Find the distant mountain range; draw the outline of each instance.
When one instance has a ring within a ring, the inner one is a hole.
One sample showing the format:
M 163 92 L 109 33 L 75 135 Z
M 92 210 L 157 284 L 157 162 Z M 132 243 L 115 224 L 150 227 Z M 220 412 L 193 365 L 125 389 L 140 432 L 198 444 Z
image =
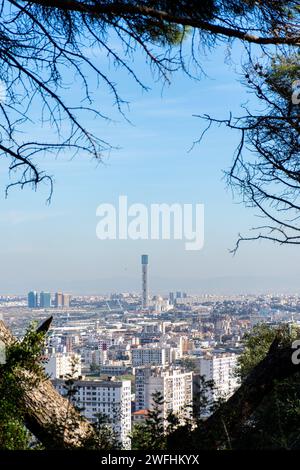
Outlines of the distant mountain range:
M 270 277 L 266 276 L 226 276 L 200 279 L 190 278 L 177 279 L 153 277 L 149 276 L 149 281 L 150 293 L 166 294 L 170 291 L 185 291 L 191 294 L 201 294 L 205 293 L 220 294 L 237 294 L 244 293 L 253 294 L 274 292 L 275 293 L 300 293 L 300 277 L 293 277 L 289 278 L 285 277 L 277 276 Z M 87 280 L 64 281 L 59 280 L 46 283 L 39 282 L 34 285 L 27 285 L 26 280 L 23 286 L 13 284 L 13 282 L 1 282 L 0 291 L 1 294 L 12 294 L 25 293 L 31 289 L 38 290 L 45 290 L 53 292 L 60 290 L 80 295 L 105 294 L 113 292 L 140 292 L 141 286 L 141 279 L 138 277 L 127 277 L 123 277 L 107 278 Z

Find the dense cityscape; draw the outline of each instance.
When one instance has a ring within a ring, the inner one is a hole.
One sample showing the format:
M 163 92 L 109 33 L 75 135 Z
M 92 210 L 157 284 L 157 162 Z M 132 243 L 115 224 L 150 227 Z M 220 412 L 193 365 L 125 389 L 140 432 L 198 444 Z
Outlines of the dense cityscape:
M 233 296 L 199 295 L 182 292 L 170 292 L 164 296 L 149 294 L 150 274 L 148 270 L 148 255 L 141 255 L 141 291 L 134 293 L 127 292 L 88 296 L 73 295 L 63 292 L 50 293 L 45 291 L 38 293 L 33 290 L 27 296 L 0 296 L 1 316 L 15 335 L 21 339 L 32 320 L 39 323 L 53 315 L 53 320 L 45 351 L 44 369 L 57 390 L 64 396 L 66 379 L 72 375 L 76 384 L 76 402 L 82 409 L 83 415 L 92 422 L 100 412 L 111 424 L 123 448 L 130 449 L 131 445 L 130 437 L 136 423 L 142 423 L 153 406 L 154 393 L 159 392 L 163 398 L 163 414 L 165 418 L 171 410 L 179 416 L 195 413 L 195 402 L 201 379 L 213 382 L 214 386 L 206 391 L 208 402 L 215 402 L 221 398 L 228 398 L 240 384 L 235 372 L 239 355 L 243 350 L 243 336 L 257 324 L 264 323 L 274 326 L 284 323 L 300 323 L 300 295 L 239 295 Z M 209 408 L 196 410 L 204 418 L 210 414 Z

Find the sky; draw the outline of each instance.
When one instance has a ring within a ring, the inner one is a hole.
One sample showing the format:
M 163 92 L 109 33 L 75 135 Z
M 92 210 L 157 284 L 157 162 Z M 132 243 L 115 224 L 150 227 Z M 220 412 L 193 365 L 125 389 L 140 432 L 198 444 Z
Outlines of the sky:
M 48 157 L 39 164 L 54 176 L 54 192 L 50 206 L 46 204 L 48 188 L 41 185 L 37 191 L 13 189 L 5 199 L 5 186 L 8 182 L 7 161 L 0 162 L 0 294 L 23 294 L 32 289 L 50 291 L 64 290 L 74 294 L 102 294 L 111 292 L 132 291 L 139 292 L 141 288 L 141 274 L 140 257 L 143 252 L 149 254 L 149 276 L 150 292 L 163 294 L 175 290 L 183 290 L 189 293 L 215 293 L 300 292 L 300 248 L 279 246 L 264 242 L 244 243 L 234 257 L 230 254 L 239 233 L 247 234 L 249 229 L 262 223 L 256 212 L 245 207 L 226 185 L 223 172 L 230 167 L 239 135 L 224 128 L 211 128 L 201 143 L 191 148 L 204 129 L 204 123 L 196 116 L 206 113 L 219 118 L 226 118 L 231 110 L 234 115 L 239 115 L 241 103 L 253 100 L 239 82 L 240 48 L 234 51 L 231 64 L 226 60 L 227 52 L 222 46 L 202 60 L 207 75 L 196 81 L 179 72 L 173 75 L 171 84 L 164 86 L 152 76 L 141 54 L 135 56 L 134 68 L 150 88 L 148 93 L 139 88 L 124 70 L 109 68 L 122 97 L 130 103 L 125 109 L 127 120 L 118 113 L 106 88 L 102 84 L 97 90 L 91 76 L 91 85 L 95 102 L 100 104 L 102 111 L 113 118 L 112 122 L 90 120 L 86 115 L 86 124 L 100 136 L 119 148 L 111 150 L 100 164 L 79 155 L 72 160 L 69 154 L 62 158 Z M 198 251 L 186 251 L 182 240 L 99 240 L 96 236 L 96 210 L 100 203 L 117 204 L 119 195 L 127 195 L 129 204 L 140 203 L 148 206 L 153 203 L 204 204 L 205 212 L 204 235 L 204 248 Z M 78 83 L 68 76 L 69 88 L 65 93 L 68 100 L 76 101 Z M 23 130 L 31 137 L 51 131 L 46 126 L 40 131 L 32 124 Z M 92 52 L 94 58 L 105 68 L 106 56 Z M 38 105 L 35 112 L 39 115 Z

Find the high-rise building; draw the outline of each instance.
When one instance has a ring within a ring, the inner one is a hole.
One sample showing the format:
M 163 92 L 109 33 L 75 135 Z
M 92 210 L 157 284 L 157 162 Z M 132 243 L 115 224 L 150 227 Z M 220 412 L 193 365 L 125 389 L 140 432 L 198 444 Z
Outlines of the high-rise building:
M 43 292 L 43 290 L 40 294 L 40 301 L 39 306 L 42 308 L 47 308 L 51 307 L 51 294 L 48 292 Z
M 173 306 L 175 299 L 175 297 L 174 292 L 170 292 L 169 295 L 169 300 L 170 304 L 172 304 Z
M 63 294 L 62 292 L 59 292 L 55 293 L 55 307 L 58 308 L 62 307 L 63 305 Z
M 170 347 L 166 347 L 156 346 L 152 347 L 151 346 L 147 347 L 143 347 L 133 348 L 131 352 L 132 367 L 138 367 L 148 365 L 157 366 L 163 366 L 167 364 L 172 362 L 171 349 Z
M 30 291 L 28 294 L 28 307 L 31 308 L 37 308 L 38 306 L 38 295 L 36 291 Z
M 212 381 L 214 385 L 213 388 L 209 388 L 206 392 L 206 397 L 209 404 L 212 404 L 219 399 L 228 399 L 239 385 L 239 382 L 235 370 L 237 366 L 237 360 L 238 356 L 237 354 L 224 352 L 225 353 L 216 353 L 208 354 L 200 359 L 200 375 L 204 378 L 206 382 Z M 203 411 L 203 416 L 206 416 L 210 413 L 206 410 Z
M 56 308 L 69 307 L 70 305 L 70 298 L 71 298 L 70 294 L 66 294 L 62 292 L 59 292 L 55 293 L 55 299 L 54 304 Z
M 63 293 L 62 299 L 62 303 L 63 307 L 69 307 L 70 305 L 70 294 L 67 294 Z
M 172 362 L 171 349 L 170 347 L 166 347 L 156 346 L 152 347 L 150 346 L 148 347 L 143 347 L 133 348 L 131 352 L 132 360 L 132 366 L 137 367 L 145 365 L 165 365 Z
M 71 375 L 75 378 L 81 375 L 81 357 L 79 354 L 71 353 L 55 353 L 50 355 L 50 356 L 44 367 L 46 374 L 50 376 L 51 379 L 61 378 L 65 378 L 67 375 Z
M 76 391 L 74 398 L 76 401 L 76 405 L 82 408 L 82 414 L 91 422 L 96 422 L 97 418 L 96 415 L 100 413 L 108 418 L 111 426 L 116 433 L 123 448 L 130 449 L 131 443 L 130 435 L 131 431 L 131 384 L 130 380 L 111 380 L 107 381 L 99 380 L 79 380 L 74 382 L 74 388 Z M 63 395 L 65 394 L 65 382 L 59 379 L 55 379 L 53 384 L 57 391 Z
M 154 405 L 153 398 L 154 393 L 159 392 L 163 399 L 162 412 L 165 419 L 171 411 L 178 414 L 182 418 L 191 415 L 193 398 L 193 372 L 184 372 L 179 369 L 165 369 L 161 367 L 142 367 L 136 369 L 135 373 L 136 403 L 136 410 L 152 409 Z
M 142 271 L 142 308 L 148 308 L 148 299 L 149 295 L 148 290 L 148 255 L 142 255 L 141 257 Z

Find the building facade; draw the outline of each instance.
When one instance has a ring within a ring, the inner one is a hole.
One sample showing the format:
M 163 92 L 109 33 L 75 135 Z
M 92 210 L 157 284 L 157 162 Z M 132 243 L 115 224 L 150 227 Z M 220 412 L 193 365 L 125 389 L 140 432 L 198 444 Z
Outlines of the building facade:
M 66 377 L 68 375 L 75 377 L 81 376 L 81 357 L 79 354 L 71 353 L 62 353 L 58 352 L 50 355 L 47 362 L 44 367 L 46 373 L 51 379 L 62 378 Z
M 166 419 L 168 413 L 172 411 L 180 417 L 191 416 L 192 412 L 193 394 L 193 372 L 184 372 L 179 369 L 169 369 L 150 367 L 143 367 L 136 369 L 135 379 L 136 399 L 135 397 L 136 411 L 148 409 L 152 409 L 154 405 L 153 396 L 155 393 L 159 393 L 163 400 L 162 413 Z
M 51 306 L 51 294 L 48 292 L 44 292 L 43 290 L 40 294 L 40 302 L 39 306 L 42 308 L 50 308 Z
M 130 449 L 131 445 L 130 435 L 131 431 L 131 382 L 128 380 L 117 381 L 111 380 L 107 381 L 97 380 L 79 380 L 74 382 L 74 388 L 76 391 L 74 398 L 76 405 L 83 409 L 82 414 L 91 422 L 96 422 L 97 418 L 97 414 L 105 415 L 117 436 L 124 449 Z M 61 395 L 65 395 L 64 380 L 55 379 L 52 383 Z
M 142 347 L 132 348 L 131 352 L 132 364 L 133 367 L 138 367 L 146 365 L 154 365 L 163 366 L 171 362 L 171 351 L 169 347 L 160 347 L 154 346 L 156 347 Z
M 213 388 L 209 388 L 206 392 L 207 399 L 209 403 L 213 403 L 220 399 L 228 399 L 233 393 L 239 385 L 238 379 L 235 373 L 238 355 L 233 353 L 228 353 L 217 353 L 209 354 L 201 358 L 200 359 L 200 375 L 207 381 L 213 381 Z M 207 410 L 204 410 L 203 414 L 205 415 L 209 414 Z
M 28 294 L 28 307 L 31 308 L 37 308 L 38 306 L 38 295 L 36 291 L 30 291 Z

